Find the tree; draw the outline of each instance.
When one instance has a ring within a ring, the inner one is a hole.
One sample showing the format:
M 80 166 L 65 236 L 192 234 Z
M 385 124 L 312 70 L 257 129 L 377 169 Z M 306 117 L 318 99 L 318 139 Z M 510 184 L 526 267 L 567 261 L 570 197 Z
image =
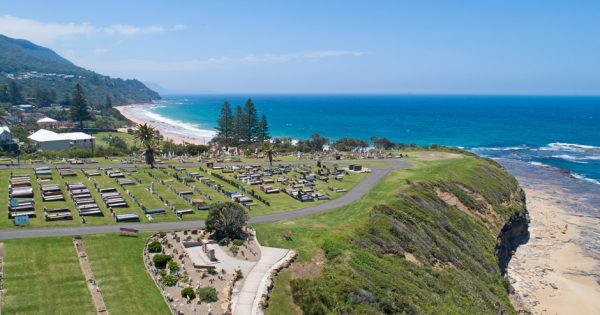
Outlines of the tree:
M 227 151 L 229 150 L 229 146 L 234 144 L 233 137 L 234 139 L 234 119 L 232 111 L 229 103 L 225 101 L 221 109 L 221 114 L 218 123 L 217 129 L 218 133 L 217 136 L 222 142 L 221 144 L 225 146 Z
M 388 139 L 384 137 L 385 138 L 378 138 L 374 136 L 370 138 L 372 139 L 371 140 L 374 144 L 377 149 L 381 151 L 382 150 L 388 150 L 394 148 L 394 143 Z
M 158 130 L 147 124 L 142 124 L 144 125 L 139 125 L 134 135 L 136 139 L 140 141 L 142 145 L 143 151 L 145 158 L 146 164 L 150 165 L 151 168 L 154 168 L 155 161 L 154 157 L 158 152 L 160 134 Z
M 269 130 L 266 116 L 264 113 L 261 117 L 261 118 L 260 122 L 258 126 L 258 134 L 257 139 L 259 143 L 262 143 L 270 138 L 268 132 L 269 134 Z
M 236 108 L 236 110 L 234 118 L 234 131 L 232 144 L 233 143 L 237 148 L 239 154 L 239 148 L 241 145 L 244 138 L 245 140 L 245 129 L 246 131 L 245 123 L 244 114 L 241 107 L 238 105 Z
M 112 100 L 110 96 L 108 95 L 107 94 L 105 102 L 105 106 L 103 107 L 108 108 L 112 108 Z
M 260 150 L 266 154 L 269 160 L 270 166 L 274 165 L 273 164 L 273 157 L 274 151 L 275 149 L 273 144 L 268 142 L 264 142 L 261 146 Z
M 337 150 L 340 151 L 355 151 L 361 149 L 367 148 L 369 145 L 367 141 L 359 139 L 349 138 L 340 138 L 333 143 L 332 147 Z
M 79 123 L 79 127 L 83 132 L 83 121 L 88 120 L 92 117 L 91 116 L 88 110 L 87 101 L 82 88 L 80 84 L 77 84 L 71 98 L 71 104 L 70 111 L 71 119 Z
M 327 138 L 321 137 L 318 133 L 314 133 L 311 137 L 311 141 L 310 142 L 311 148 L 315 151 L 322 151 L 324 146 L 325 145 L 329 143 L 329 141 Z
M 244 123 L 245 131 L 245 141 L 248 146 L 255 142 L 257 134 L 258 126 L 258 121 L 257 112 L 254 104 L 250 98 L 245 102 L 243 114 L 244 112 L 245 125 Z
M 238 204 L 233 202 L 223 202 L 225 203 L 213 204 L 210 209 L 205 223 L 207 232 L 214 233 L 214 237 L 219 240 L 225 238 L 236 239 L 241 238 L 242 232 L 248 221 L 249 217 L 247 210 Z
M 18 86 L 14 80 L 11 80 L 6 89 L 6 100 L 10 103 L 14 105 L 16 105 L 22 102 L 22 96 L 20 90 Z

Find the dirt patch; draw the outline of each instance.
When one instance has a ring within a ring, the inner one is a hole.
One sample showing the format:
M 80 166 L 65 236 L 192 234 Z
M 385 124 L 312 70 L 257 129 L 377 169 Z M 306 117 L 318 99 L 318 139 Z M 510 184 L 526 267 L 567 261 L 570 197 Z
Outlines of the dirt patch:
M 290 266 L 289 269 L 291 273 L 291 279 L 306 278 L 310 278 L 318 276 L 322 271 L 324 267 L 325 263 L 325 257 L 323 252 L 319 250 L 319 253 L 312 258 L 311 261 L 302 263 L 295 263 Z
M 462 156 L 460 154 L 445 152 L 426 152 L 424 153 L 419 153 L 416 155 L 416 159 L 424 161 L 441 160 L 459 158 Z
M 456 207 L 457 208 L 466 214 L 472 216 L 475 214 L 467 207 L 453 194 L 448 192 L 442 191 L 438 189 L 436 192 L 437 197 L 444 201 L 447 205 Z
M 412 253 L 406 252 L 404 254 L 405 259 L 410 262 L 413 263 L 418 266 L 422 266 L 422 264 Z

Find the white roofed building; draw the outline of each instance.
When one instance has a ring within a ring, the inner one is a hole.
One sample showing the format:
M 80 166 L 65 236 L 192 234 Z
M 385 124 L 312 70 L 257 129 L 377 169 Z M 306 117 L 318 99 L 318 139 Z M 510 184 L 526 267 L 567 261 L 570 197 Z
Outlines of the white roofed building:
M 36 143 L 36 145 L 39 150 L 62 150 L 75 147 L 78 148 L 92 148 L 95 140 L 92 136 L 82 132 L 58 133 L 44 129 L 40 129 L 28 137 L 31 140 Z
M 47 117 L 45 117 L 38 120 L 37 121 L 38 126 L 41 128 L 45 129 L 49 129 L 58 128 L 59 123 L 57 120 Z

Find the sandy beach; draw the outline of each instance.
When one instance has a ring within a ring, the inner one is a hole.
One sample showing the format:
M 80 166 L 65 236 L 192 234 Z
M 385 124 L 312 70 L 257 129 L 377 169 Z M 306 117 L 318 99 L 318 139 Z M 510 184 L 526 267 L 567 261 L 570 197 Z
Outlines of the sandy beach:
M 513 296 L 515 303 L 534 314 L 600 314 L 600 283 L 598 279 L 598 261 L 588 254 L 580 243 L 594 240 L 582 237 L 582 232 L 595 232 L 599 219 L 574 212 L 573 205 L 586 200 L 573 200 L 573 196 L 560 192 L 560 187 L 548 188 L 525 187 L 528 208 L 530 215 L 530 240 L 518 248 L 509 265 L 508 275 L 515 292 Z
M 156 114 L 149 110 L 157 104 L 133 104 L 129 105 L 115 107 L 123 116 L 137 124 L 142 124 L 147 123 L 158 129 L 165 138 L 172 140 L 177 143 L 207 144 L 215 135 L 215 131 L 202 129 L 195 125 L 167 118 Z

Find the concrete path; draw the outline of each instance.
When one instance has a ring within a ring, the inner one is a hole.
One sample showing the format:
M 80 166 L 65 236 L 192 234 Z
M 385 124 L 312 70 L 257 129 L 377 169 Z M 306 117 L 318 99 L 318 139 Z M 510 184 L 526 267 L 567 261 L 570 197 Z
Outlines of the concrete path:
M 121 227 L 133 228 L 142 231 L 164 231 L 197 228 L 204 226 L 204 220 L 196 220 L 194 221 L 181 221 L 157 223 L 123 224 L 88 226 L 60 227 L 26 228 L 4 229 L 0 231 L 0 240 L 5 239 L 29 238 L 59 236 L 68 236 L 92 234 L 117 233 Z M 397 169 L 409 168 L 412 166 L 408 160 L 379 160 L 389 163 L 385 166 L 368 166 L 373 170 L 370 174 L 342 196 L 331 201 L 307 208 L 272 214 L 251 217 L 250 223 L 256 223 L 273 222 L 307 216 L 313 214 L 336 209 L 351 203 L 359 199 L 369 191 L 386 175 L 390 172 Z M 296 163 L 284 162 L 280 164 L 312 164 L 309 162 L 300 162 Z M 115 167 L 132 167 L 132 165 L 115 165 Z M 191 167 L 190 163 L 181 165 Z M 323 162 L 326 164 L 331 164 L 335 162 Z M 244 163 L 232 163 L 238 165 Z M 355 162 L 360 164 L 360 160 Z
M 285 257 L 289 250 L 287 249 L 265 247 L 261 247 L 261 258 L 252 269 L 249 273 L 244 275 L 245 279 L 236 301 L 235 302 L 232 307 L 234 315 L 241 315 L 252 314 L 253 305 L 262 280 L 267 272 L 271 269 L 272 266 Z

